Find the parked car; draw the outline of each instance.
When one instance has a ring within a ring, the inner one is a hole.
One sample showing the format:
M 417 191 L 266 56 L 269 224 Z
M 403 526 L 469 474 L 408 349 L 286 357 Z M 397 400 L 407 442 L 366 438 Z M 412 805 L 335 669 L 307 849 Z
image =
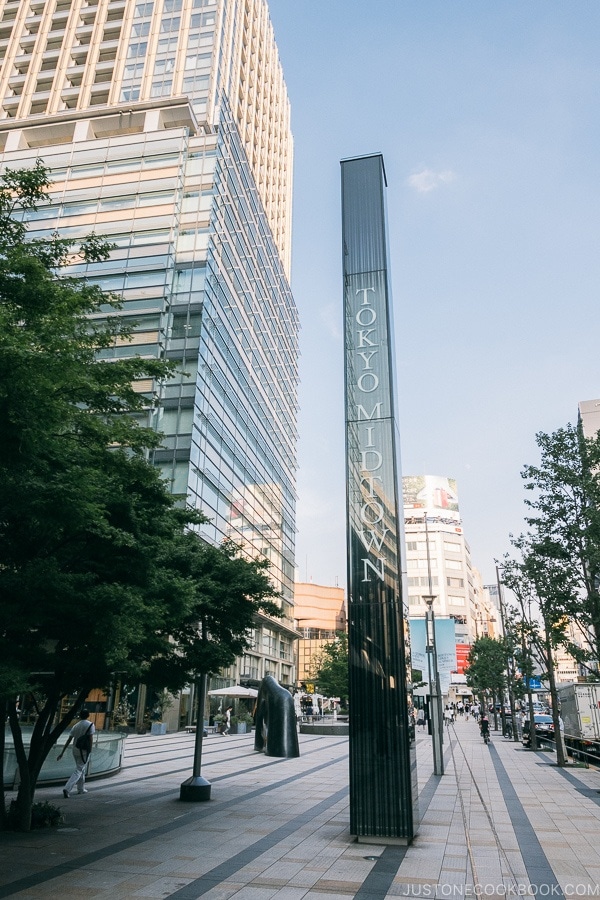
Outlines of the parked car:
M 534 714 L 534 726 L 537 739 L 543 741 L 544 739 L 554 741 L 554 726 L 552 716 L 543 714 Z M 523 723 L 522 744 L 528 748 L 531 744 L 530 721 L 527 717 Z

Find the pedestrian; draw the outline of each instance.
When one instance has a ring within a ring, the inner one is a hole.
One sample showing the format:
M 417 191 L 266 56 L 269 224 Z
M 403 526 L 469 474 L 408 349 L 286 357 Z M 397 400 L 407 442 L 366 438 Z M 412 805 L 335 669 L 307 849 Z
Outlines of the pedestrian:
M 95 729 L 94 723 L 89 721 L 89 709 L 83 708 L 79 714 L 80 721 L 73 726 L 68 739 L 57 759 L 60 760 L 70 743 L 74 742 L 72 751 L 76 768 L 63 789 L 63 798 L 68 799 L 71 791 L 77 786 L 77 794 L 87 793 L 85 786 L 85 776 L 92 748 Z
M 424 731 L 426 722 L 425 711 L 422 707 L 418 709 L 416 722 L 417 726 L 421 726 Z
M 488 744 L 490 737 L 489 720 L 486 714 L 484 713 L 481 718 L 480 725 L 480 731 L 485 743 Z
M 222 732 L 221 732 L 223 736 L 229 736 L 230 732 L 231 722 L 231 714 L 233 707 L 229 706 L 226 710 L 224 716 L 224 726 Z

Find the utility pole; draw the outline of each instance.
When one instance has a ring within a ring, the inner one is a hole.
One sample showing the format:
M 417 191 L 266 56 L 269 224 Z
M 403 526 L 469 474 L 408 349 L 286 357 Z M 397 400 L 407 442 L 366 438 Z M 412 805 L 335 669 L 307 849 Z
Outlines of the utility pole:
M 515 706 L 513 689 L 514 679 L 514 659 L 512 654 L 507 649 L 507 671 L 508 691 L 511 714 L 512 730 L 512 740 L 516 743 L 519 739 L 516 724 Z M 503 633 L 503 638 L 506 642 L 507 629 L 504 604 L 502 594 L 502 583 L 500 577 L 499 566 L 496 564 L 496 574 L 499 602 Z M 502 705 L 503 721 L 504 719 L 504 698 L 501 698 Z
M 443 746 L 443 728 L 442 699 L 437 657 L 437 651 L 435 635 L 435 619 L 433 609 L 434 595 L 424 595 L 423 599 L 427 605 L 426 618 L 426 649 L 428 661 L 429 690 L 430 694 L 430 712 L 432 728 L 432 736 L 434 775 L 444 775 Z

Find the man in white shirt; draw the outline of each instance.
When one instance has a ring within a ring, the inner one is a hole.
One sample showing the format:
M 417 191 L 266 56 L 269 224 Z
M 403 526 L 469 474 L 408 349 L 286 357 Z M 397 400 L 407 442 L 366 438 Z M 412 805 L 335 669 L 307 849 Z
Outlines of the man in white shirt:
M 92 737 L 95 732 L 94 723 L 89 721 L 89 711 L 84 708 L 79 713 L 80 721 L 75 724 L 71 730 L 70 735 L 63 749 L 56 759 L 60 760 L 70 743 L 73 742 L 73 754 L 76 768 L 63 789 L 63 795 L 66 800 L 75 786 L 77 786 L 77 794 L 87 793 L 85 786 L 85 775 L 92 744 Z M 87 743 L 87 747 L 77 747 L 78 741 L 81 745 L 83 738 L 83 743 Z

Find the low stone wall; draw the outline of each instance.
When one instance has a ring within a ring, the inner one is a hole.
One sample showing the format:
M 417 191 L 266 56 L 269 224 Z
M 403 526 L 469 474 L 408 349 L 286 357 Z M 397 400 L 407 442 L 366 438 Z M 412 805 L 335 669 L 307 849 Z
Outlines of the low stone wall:
M 300 723 L 300 733 L 305 734 L 328 735 L 332 736 L 339 735 L 349 735 L 349 726 L 348 722 L 325 723 L 323 722 L 315 722 L 311 723 Z

